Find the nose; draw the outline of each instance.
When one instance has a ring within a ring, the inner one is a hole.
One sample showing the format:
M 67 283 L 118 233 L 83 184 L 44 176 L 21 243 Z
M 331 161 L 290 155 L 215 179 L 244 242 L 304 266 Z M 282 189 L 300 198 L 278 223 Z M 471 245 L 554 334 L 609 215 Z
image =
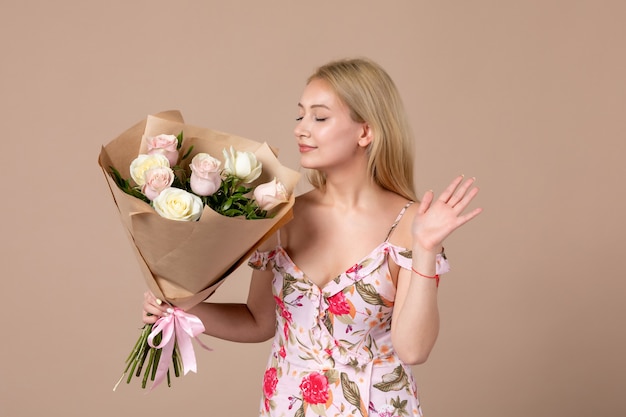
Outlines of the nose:
M 296 138 L 306 137 L 310 137 L 310 132 L 303 122 L 305 120 L 299 120 L 296 125 L 294 130 L 294 134 Z

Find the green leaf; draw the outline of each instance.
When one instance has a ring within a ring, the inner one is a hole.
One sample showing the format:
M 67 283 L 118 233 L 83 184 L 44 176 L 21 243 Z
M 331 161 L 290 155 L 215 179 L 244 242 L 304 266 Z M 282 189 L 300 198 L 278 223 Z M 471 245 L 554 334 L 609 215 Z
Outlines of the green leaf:
M 356 290 L 366 303 L 373 305 L 384 305 L 383 301 L 380 295 L 376 290 L 374 286 L 370 284 L 365 284 L 360 281 L 356 281 L 355 286 Z
M 241 194 L 245 194 L 252 190 L 250 189 L 252 188 L 248 188 L 244 186 L 241 186 L 237 187 L 235 192 Z
M 284 298 L 295 291 L 294 284 L 295 286 L 296 280 L 293 276 L 289 274 L 285 274 L 283 281 L 283 287 L 282 289 L 283 293 L 282 297 Z
M 181 148 L 183 140 L 183 131 L 182 131 L 176 136 L 177 140 L 177 150 L 179 150 Z
M 406 409 L 408 402 L 407 400 L 400 400 L 400 399 L 399 395 L 396 399 L 391 399 L 391 403 L 394 407 L 396 412 L 400 415 L 404 415 L 409 416 L 409 414 Z
M 227 210 L 222 212 L 223 215 L 230 217 L 236 217 L 242 214 L 241 213 L 239 210 L 233 209 L 231 210 Z
M 112 166 L 109 166 L 112 175 L 114 179 L 114 180 L 118 186 L 120 188 L 123 190 L 127 188 L 129 188 L 129 182 L 121 176 L 121 175 L 117 169 Z
M 325 409 L 325 404 L 309 404 L 309 408 L 317 415 L 320 416 L 324 416 L 326 408 Z
M 138 198 L 147 203 L 150 204 L 150 200 L 142 193 L 138 189 L 131 186 L 129 180 L 123 178 L 119 172 L 113 166 L 109 166 L 110 170 L 111 170 L 111 174 L 118 187 L 124 192 L 134 197 Z
M 190 146 L 181 159 L 181 161 L 182 161 L 189 157 L 189 156 L 194 148 L 193 144 L 192 146 Z
M 337 382 L 339 379 L 338 371 L 335 369 L 328 369 L 330 370 L 326 370 L 325 373 L 324 373 L 327 379 L 329 384 L 333 384 Z
M 395 391 L 401 390 L 408 385 L 408 377 L 403 368 L 402 365 L 398 365 L 393 371 L 392 373 L 386 374 L 382 377 L 383 381 L 374 385 L 374 387 L 384 392 Z
M 364 414 L 363 406 L 360 395 L 360 391 L 357 384 L 349 379 L 348 375 L 346 373 L 342 372 L 340 377 L 342 389 L 344 396 L 349 403 L 354 406 L 359 410 L 363 417 L 367 416 L 366 411 Z
M 333 334 L 334 328 L 334 324 L 332 318 L 332 314 L 329 314 L 327 313 L 324 318 L 324 324 L 330 333 L 331 334 Z

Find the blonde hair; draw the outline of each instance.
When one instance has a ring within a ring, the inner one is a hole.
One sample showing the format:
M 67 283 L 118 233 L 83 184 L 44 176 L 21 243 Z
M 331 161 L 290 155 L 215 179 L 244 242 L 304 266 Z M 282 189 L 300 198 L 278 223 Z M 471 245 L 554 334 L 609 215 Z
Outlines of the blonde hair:
M 349 107 L 353 121 L 368 123 L 373 132 L 373 139 L 368 148 L 368 172 L 375 183 L 410 200 L 417 201 L 414 188 L 413 169 L 413 139 L 401 98 L 393 80 L 380 65 L 363 58 L 334 61 L 320 67 L 308 78 L 307 84 L 316 79 L 321 79 L 328 83 L 337 95 Z M 325 174 L 317 170 L 310 170 L 307 175 L 309 180 L 314 187 L 323 189 L 326 181 Z

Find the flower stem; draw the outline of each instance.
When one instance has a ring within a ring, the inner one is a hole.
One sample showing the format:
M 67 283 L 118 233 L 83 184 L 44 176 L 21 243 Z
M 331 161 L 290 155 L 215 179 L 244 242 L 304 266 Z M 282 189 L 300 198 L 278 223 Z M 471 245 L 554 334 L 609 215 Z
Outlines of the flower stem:
M 141 386 L 145 389 L 147 384 L 148 378 L 152 381 L 155 380 L 162 354 L 162 349 L 152 348 L 148 343 L 148 338 L 151 333 L 153 328 L 153 324 L 145 324 L 142 329 L 141 333 L 125 362 L 126 366 L 120 378 L 114 386 L 113 391 L 115 391 L 121 382 L 126 376 L 126 383 L 129 384 L 133 377 L 142 377 Z M 182 365 L 178 344 L 175 344 L 172 354 L 172 362 L 175 376 L 179 377 L 181 373 Z M 157 345 L 162 341 L 162 334 L 160 333 L 154 336 L 153 344 Z M 167 382 L 169 387 L 171 387 L 170 371 L 168 368 L 167 373 Z
M 152 374 L 151 369 L 152 367 L 156 372 L 156 365 L 154 364 L 155 354 L 156 349 L 150 347 L 149 351 L 149 355 L 148 364 L 145 370 L 144 375 L 142 381 L 142 388 L 146 389 L 145 388 L 147 383 L 148 377 Z

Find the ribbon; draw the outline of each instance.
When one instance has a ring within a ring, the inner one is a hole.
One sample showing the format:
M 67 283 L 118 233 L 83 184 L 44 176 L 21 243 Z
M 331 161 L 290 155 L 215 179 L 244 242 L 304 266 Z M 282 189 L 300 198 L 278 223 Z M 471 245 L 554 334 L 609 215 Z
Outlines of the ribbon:
M 163 316 L 158 319 L 154 325 L 152 331 L 148 337 L 148 343 L 150 347 L 162 350 L 154 381 L 151 390 L 160 384 L 167 374 L 169 367 L 172 362 L 172 357 L 175 344 L 178 344 L 180 354 L 185 375 L 190 371 L 197 373 L 197 368 L 196 359 L 191 339 L 194 339 L 204 348 L 210 351 L 213 350 L 202 343 L 197 336 L 204 332 L 205 328 L 200 319 L 196 316 L 186 313 L 182 310 L 175 307 L 172 313 L 167 316 Z M 161 342 L 157 345 L 154 344 L 153 340 L 160 332 L 162 336 Z

